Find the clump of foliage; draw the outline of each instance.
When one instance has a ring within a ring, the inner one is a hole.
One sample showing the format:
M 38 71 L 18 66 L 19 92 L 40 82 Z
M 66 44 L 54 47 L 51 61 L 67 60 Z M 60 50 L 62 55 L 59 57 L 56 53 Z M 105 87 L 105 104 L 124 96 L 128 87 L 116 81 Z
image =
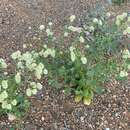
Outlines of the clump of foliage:
M 118 5 L 122 5 L 120 4 L 127 2 L 127 0 L 112 0 L 113 3 Z
M 55 60 L 50 61 L 50 64 L 46 66 L 50 67 L 52 77 L 54 82 L 51 83 L 53 83 L 57 86 L 64 86 L 66 91 L 67 91 L 71 92 L 75 94 L 75 101 L 78 102 L 82 100 L 83 100 L 84 104 L 89 105 L 94 97 L 94 93 L 101 93 L 105 91 L 105 90 L 103 86 L 106 82 L 110 81 L 111 78 L 122 78 L 126 77 L 129 74 L 125 71 L 126 74 L 122 76 L 121 75 L 118 77 L 118 75 L 122 69 L 122 66 L 124 66 L 124 62 L 120 62 L 121 54 L 122 56 L 121 51 L 122 49 L 119 43 L 119 39 L 124 36 L 118 26 L 114 23 L 109 24 L 107 20 L 110 15 L 108 12 L 107 15 L 103 17 L 104 16 L 97 18 L 89 18 L 86 25 L 85 24 L 83 28 L 73 26 L 71 25 L 67 26 L 65 31 L 64 34 L 68 34 L 67 38 L 72 37 L 72 35 L 76 35 L 76 37 L 66 48 L 62 49 L 56 50 L 56 55 L 54 59 Z M 74 18 L 74 16 L 70 16 L 70 21 L 72 22 Z
M 82 100 L 84 104 L 89 105 L 94 97 L 94 93 L 101 93 L 105 91 L 104 85 L 112 79 L 124 79 L 127 77 L 128 73 L 127 73 L 130 68 L 130 53 L 126 45 L 123 49 L 120 44 L 119 40 L 124 37 L 128 37 L 130 34 L 129 26 L 130 22 L 130 17 L 125 13 L 117 17 L 113 23 L 109 23 L 109 18 L 111 14 L 109 12 L 104 16 L 90 17 L 86 23 L 82 26 L 75 26 L 76 15 L 71 15 L 70 20 L 69 25 L 65 25 L 64 30 L 60 37 L 55 37 L 52 28 L 53 23 L 50 22 L 46 27 L 44 25 L 40 25 L 39 29 L 40 29 L 38 40 L 40 39 L 40 49 L 33 48 L 32 51 L 26 51 L 22 52 L 19 50 L 11 54 L 11 58 L 13 61 L 13 72 L 8 74 L 7 70 L 9 67 L 5 60 L 1 58 L 0 61 L 0 114 L 8 114 L 9 118 L 15 118 L 15 116 L 19 117 L 28 111 L 29 103 L 28 97 L 36 95 L 38 91 L 42 89 L 43 84 L 41 82 L 43 77 L 47 77 L 49 83 L 57 88 L 62 88 L 66 92 L 70 92 L 75 95 L 75 101 L 78 102 Z M 24 48 L 26 47 L 24 44 Z

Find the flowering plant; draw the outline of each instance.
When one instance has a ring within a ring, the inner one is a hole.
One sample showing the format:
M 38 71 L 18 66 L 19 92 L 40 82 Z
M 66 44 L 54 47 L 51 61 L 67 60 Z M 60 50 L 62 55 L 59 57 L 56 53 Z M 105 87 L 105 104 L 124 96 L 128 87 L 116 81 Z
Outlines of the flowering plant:
M 117 16 L 113 23 L 109 23 L 109 17 L 111 17 L 111 13 L 108 13 L 104 16 L 90 17 L 87 22 L 80 26 L 75 26 L 76 15 L 71 15 L 69 25 L 65 25 L 63 32 L 59 38 L 55 37 L 52 28 L 53 23 L 49 22 L 48 26 L 40 25 L 39 37 L 37 38 L 40 44 L 40 49 L 33 48 L 32 51 L 28 51 L 22 52 L 18 50 L 10 55 L 13 62 L 13 73 L 7 73 L 8 65 L 4 59 L 0 58 L 0 113 L 6 113 L 9 115 L 9 119 L 14 116 L 20 116 L 27 111 L 27 109 L 29 106 L 29 102 L 28 97 L 36 95 L 38 91 L 42 89 L 43 84 L 41 82 L 43 77 L 47 77 L 49 83 L 57 88 L 63 88 L 65 92 L 70 92 L 75 95 L 75 101 L 78 102 L 82 100 L 84 104 L 89 105 L 94 97 L 95 92 L 99 94 L 105 92 L 105 83 L 110 81 L 112 79 L 124 79 L 128 76 L 128 72 L 130 68 L 130 53 L 126 46 L 122 47 L 120 43 L 120 39 L 128 37 L 130 32 L 129 27 L 129 17 L 127 13 Z M 43 44 L 43 35 L 45 39 Z M 23 46 L 26 48 L 26 45 Z M 125 33 L 123 32 L 125 29 Z
M 78 102 L 83 99 L 84 104 L 89 105 L 93 98 L 95 93 L 101 93 L 105 91 L 104 84 L 114 78 L 123 79 L 127 77 L 128 73 L 123 70 L 126 62 L 120 61 L 122 54 L 122 47 L 119 41 L 123 34 L 115 22 L 110 24 L 108 20 L 111 14 L 107 12 L 106 16 L 102 16 L 97 18 L 89 18 L 89 21 L 81 27 L 77 27 L 72 24 L 76 18 L 75 16 L 70 16 L 70 25 L 66 26 L 61 40 L 56 42 L 55 55 L 52 59 L 49 58 L 48 64 L 45 66 L 48 66 L 50 83 L 58 88 L 64 86 L 65 92 L 71 92 L 75 94 L 75 101 Z M 127 13 L 122 13 L 123 16 L 127 17 Z M 63 45 L 59 47 L 56 45 L 61 45 L 62 40 Z M 68 41 L 66 44 L 66 39 L 70 39 Z M 72 37 L 75 36 L 75 38 Z
M 127 0 L 112 0 L 113 3 L 119 5 L 120 5 L 126 1 L 127 3 Z

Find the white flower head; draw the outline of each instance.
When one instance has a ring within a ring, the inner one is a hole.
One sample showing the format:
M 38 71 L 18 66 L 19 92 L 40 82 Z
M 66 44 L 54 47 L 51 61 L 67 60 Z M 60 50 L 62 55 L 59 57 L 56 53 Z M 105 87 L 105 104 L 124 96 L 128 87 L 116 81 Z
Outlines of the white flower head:
M 126 31 L 129 35 L 130 33 L 130 27 L 127 27 Z
M 51 22 L 49 22 L 48 25 L 51 26 L 54 24 Z
M 120 20 L 117 19 L 116 21 L 116 25 L 119 26 L 120 26 L 121 23 Z
M 22 58 L 21 57 L 21 52 L 19 50 L 11 54 L 11 58 L 14 60 Z
M 111 14 L 110 12 L 107 12 L 106 15 L 108 18 L 112 15 Z
M 53 34 L 53 33 L 49 28 L 47 29 L 46 30 L 47 36 L 52 36 Z
M 2 108 L 5 109 L 11 110 L 12 109 L 12 105 L 7 103 L 7 101 L 3 101 L 5 102 L 2 102 Z
M 7 65 L 4 59 L 0 58 L 0 68 L 6 69 L 7 67 Z
M 85 40 L 82 35 L 81 37 L 80 35 L 79 40 L 82 44 L 83 42 L 84 44 Z
M 39 29 L 41 30 L 41 31 L 45 29 L 45 26 L 44 25 L 40 25 Z
M 70 34 L 67 32 L 66 32 L 64 33 L 64 37 L 66 37 Z
M 18 105 L 17 104 L 17 100 L 15 99 L 10 103 L 14 106 Z
M 125 12 L 123 13 L 122 14 L 123 18 L 126 18 L 128 14 Z
M 76 16 L 75 15 L 71 15 L 70 18 L 70 22 L 73 22 L 76 18 Z
M 69 26 L 68 29 L 73 32 L 76 32 L 81 33 L 82 32 L 82 28 L 79 27 Z
M 9 96 L 8 95 L 7 91 L 3 91 L 0 95 L 0 103 L 4 103 L 2 102 L 6 100 L 5 99 Z
M 26 44 L 23 44 L 23 47 L 24 49 L 28 47 L 27 46 Z
M 123 35 L 127 35 L 127 31 L 125 29 L 123 32 Z
M 29 87 L 26 91 L 26 95 L 30 97 L 32 94 L 32 92 L 30 88 Z
M 120 72 L 120 77 L 123 77 L 121 78 L 126 77 L 128 76 L 128 73 L 124 70 Z
M 41 83 L 37 83 L 37 89 L 41 90 L 42 88 L 42 84 Z
M 51 49 L 51 52 L 50 54 L 54 59 L 55 55 L 55 50 L 53 49 Z
M 71 52 L 71 60 L 73 63 L 76 59 L 75 53 L 72 51 Z
M 2 80 L 2 84 L 1 82 L 3 88 L 6 89 L 8 88 L 8 80 Z
M 46 69 L 44 69 L 43 72 L 46 76 L 48 74 L 48 70 Z
M 93 23 L 98 23 L 98 19 L 96 18 L 94 18 L 93 21 Z
M 47 48 L 47 45 L 45 44 L 42 46 L 45 48 Z
M 102 20 L 99 20 L 98 23 L 101 27 L 103 25 Z
M 4 75 L 8 75 L 8 71 L 7 73 L 5 70 Z
M 88 45 L 85 46 L 87 49 L 91 47 Z
M 92 30 L 92 33 L 95 29 L 94 26 L 90 26 L 89 28 L 91 32 Z
M 129 64 L 127 68 L 130 70 L 130 66 Z
M 36 92 L 39 90 L 35 89 L 30 90 L 32 91 L 32 95 L 33 93 L 34 95 L 38 93 Z
M 123 56 L 121 56 L 125 59 L 126 59 L 130 58 L 130 51 L 128 49 L 124 49 L 126 50 L 123 50 Z
M 15 74 L 15 80 L 17 84 L 20 84 L 21 82 L 21 76 L 20 72 L 17 72 L 16 76 Z
M 129 16 L 127 21 L 130 22 L 130 16 Z
M 82 58 L 81 56 L 81 60 L 83 64 L 86 64 L 87 62 L 87 58 L 83 56 Z
M 70 46 L 69 50 L 72 51 L 74 51 L 76 48 L 72 46 Z
M 37 67 L 35 69 L 35 76 L 38 78 L 36 79 L 41 79 L 41 76 L 43 72 L 44 65 L 41 63 L 39 63 Z

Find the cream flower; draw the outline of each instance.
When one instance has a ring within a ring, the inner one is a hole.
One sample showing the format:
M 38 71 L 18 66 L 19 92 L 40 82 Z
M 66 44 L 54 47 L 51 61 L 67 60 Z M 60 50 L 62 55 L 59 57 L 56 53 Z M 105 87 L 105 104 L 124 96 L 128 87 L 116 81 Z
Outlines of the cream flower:
M 41 31 L 45 29 L 45 26 L 44 25 L 40 25 L 39 29 L 41 30 Z
M 54 24 L 51 22 L 49 22 L 48 25 L 51 26 Z
M 75 50 L 75 47 L 71 46 L 70 46 L 69 50 L 71 51 Z
M 130 22 L 130 16 L 129 16 L 127 21 Z
M 8 80 L 2 80 L 2 87 L 5 89 L 9 88 L 8 87 Z
M 66 37 L 70 34 L 67 32 L 66 32 L 64 33 L 64 37 Z
M 79 27 L 69 26 L 68 29 L 73 32 L 76 32 L 81 33 L 82 32 L 82 28 Z
M 14 60 L 22 58 L 21 57 L 21 52 L 19 50 L 11 54 L 11 58 Z
M 17 100 L 15 99 L 10 103 L 14 106 L 18 105 L 17 104 Z
M 81 56 L 81 60 L 83 64 L 86 64 L 87 62 L 87 58 L 83 56 L 82 58 Z
M 94 31 L 96 29 L 92 26 L 89 27 L 90 31 Z
M 31 90 L 32 94 L 35 94 L 33 95 L 37 94 L 37 89 L 33 89 Z
M 128 75 L 128 73 L 124 70 L 120 72 L 120 77 L 127 77 Z
M 109 13 L 108 11 L 106 14 L 107 17 L 110 17 L 111 15 L 110 11 Z
M 85 39 L 81 36 L 80 35 L 79 40 L 82 44 L 83 43 L 85 42 Z
M 101 27 L 103 25 L 102 20 L 99 20 L 98 23 Z
M 76 16 L 75 15 L 71 15 L 70 18 L 70 22 L 73 22 L 76 18 Z
M 37 83 L 37 89 L 41 90 L 42 88 L 42 84 L 41 83 Z
M 128 14 L 125 12 L 122 14 L 123 18 L 126 18 Z
M 73 63 L 76 59 L 75 53 L 72 51 L 71 52 L 71 59 Z
M 29 87 L 26 91 L 26 95 L 30 97 L 32 94 L 32 92 L 30 88 Z
M 0 58 L 0 68 L 6 69 L 7 67 L 7 65 L 4 59 Z
M 46 69 L 44 69 L 43 72 L 46 76 L 48 74 L 48 70 Z
M 17 72 L 16 76 L 15 74 L 15 80 L 17 84 L 20 84 L 21 82 L 21 76 L 20 72 Z
M 93 23 L 98 23 L 98 19 L 96 18 L 94 18 L 93 21 Z
M 53 34 L 53 33 L 49 28 L 47 29 L 46 30 L 47 36 L 52 36 Z

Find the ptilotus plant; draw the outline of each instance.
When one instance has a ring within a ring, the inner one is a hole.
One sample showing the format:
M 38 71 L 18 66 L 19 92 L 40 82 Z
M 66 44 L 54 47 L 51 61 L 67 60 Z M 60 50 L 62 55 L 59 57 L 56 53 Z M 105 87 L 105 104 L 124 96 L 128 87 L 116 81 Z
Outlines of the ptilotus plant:
M 128 2 L 128 0 L 112 0 L 113 3 L 119 5 L 121 5 L 123 3 Z
M 106 91 L 105 87 L 105 83 L 110 81 L 112 79 L 126 79 L 130 68 L 130 52 L 126 45 L 124 48 L 120 46 L 120 39 L 125 38 L 130 36 L 130 18 L 127 13 L 123 13 L 115 18 L 113 23 L 109 23 L 110 13 L 108 13 L 103 16 L 93 17 L 89 17 L 85 24 L 82 26 L 76 26 L 75 22 L 77 17 L 74 15 L 70 16 L 68 24 L 66 24 L 60 37 L 56 37 L 52 29 L 53 23 L 49 21 L 48 25 L 40 25 L 39 30 L 39 34 L 37 38 L 39 44 L 39 48 L 34 48 L 30 51 L 22 51 L 18 50 L 14 52 L 10 55 L 10 59 L 12 59 L 13 68 L 11 73 L 7 73 L 10 66 L 4 59 L 0 58 L 0 114 L 7 114 L 10 120 L 23 116 L 28 110 L 30 104 L 29 99 L 32 96 L 36 95 L 38 91 L 42 90 L 44 76 L 48 79 L 49 84 L 54 87 L 62 89 L 66 93 L 72 93 L 75 97 L 75 101 L 78 102 L 82 101 L 86 105 L 90 105 L 96 93 L 100 94 Z M 25 49 L 27 45 L 24 44 Z

